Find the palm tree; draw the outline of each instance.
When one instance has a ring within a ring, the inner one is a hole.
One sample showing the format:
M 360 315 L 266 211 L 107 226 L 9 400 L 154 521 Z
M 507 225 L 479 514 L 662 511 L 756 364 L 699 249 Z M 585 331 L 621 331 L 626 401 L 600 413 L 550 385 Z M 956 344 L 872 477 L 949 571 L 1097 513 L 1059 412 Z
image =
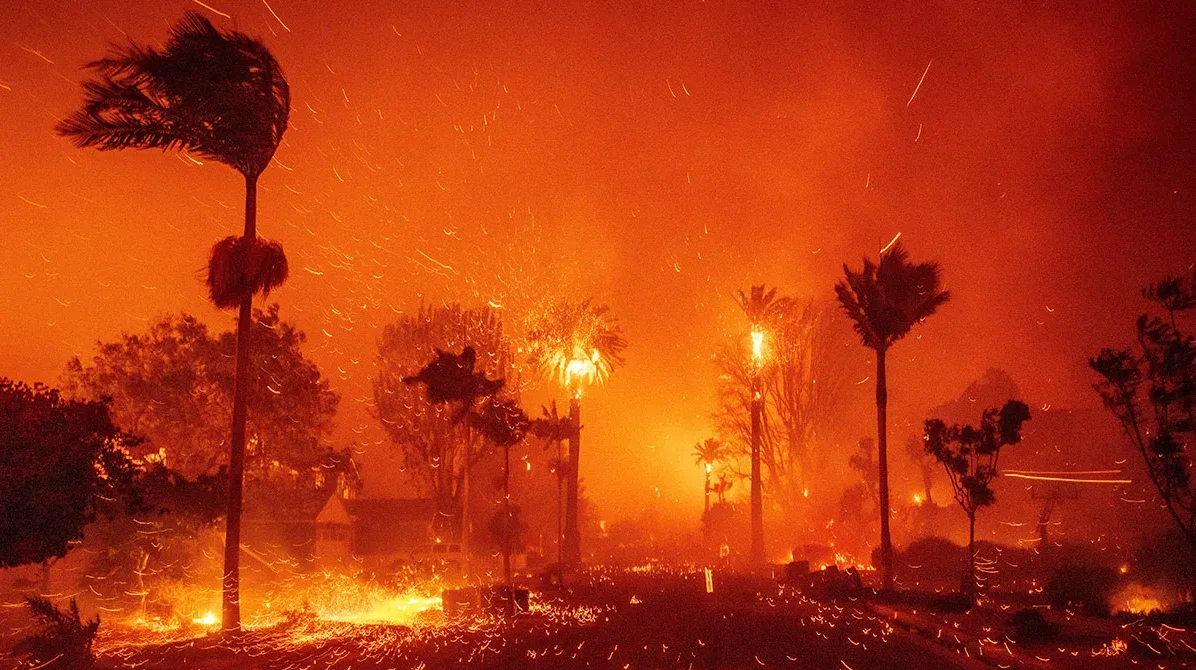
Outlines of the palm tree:
M 571 470 L 570 465 L 561 452 L 561 445 L 566 441 L 576 439 L 578 428 L 569 416 L 562 416 L 558 413 L 556 401 L 552 400 L 550 409 L 542 406 L 542 417 L 531 421 L 529 429 L 532 434 L 545 441 L 545 448 L 556 446 L 557 455 L 550 461 L 553 473 L 556 474 L 558 494 L 556 506 L 558 557 L 557 565 L 558 577 L 558 585 L 563 586 L 563 569 L 562 488 L 565 481 L 569 479 Z
M 723 444 L 715 438 L 709 438 L 695 445 L 695 463 L 704 467 L 705 480 L 704 495 L 704 513 L 710 511 L 711 475 L 714 467 L 724 456 Z
M 845 280 L 836 284 L 835 288 L 841 307 L 850 319 L 864 346 L 876 351 L 877 456 L 879 485 L 881 538 L 881 565 L 883 585 L 886 590 L 892 589 L 892 549 L 889 525 L 890 510 L 888 484 L 886 415 L 887 405 L 887 389 L 885 359 L 888 348 L 908 334 L 913 326 L 931 315 L 950 298 L 950 293 L 941 288 L 941 267 L 935 262 L 911 263 L 903 246 L 898 242 L 881 255 L 879 266 L 864 258 L 862 271 L 856 273 L 844 264 Z
M 507 617 L 514 616 L 515 597 L 510 557 L 512 528 L 511 524 L 512 510 L 510 502 L 510 465 L 509 454 L 510 448 L 523 440 L 529 430 L 531 423 L 527 415 L 514 400 L 500 399 L 491 396 L 478 412 L 470 415 L 468 419 L 490 443 L 503 449 L 503 499 L 501 532 L 503 552 L 503 566 L 506 585 L 505 601 Z
M 247 407 L 249 341 L 253 294 L 267 292 L 285 282 L 288 267 L 280 244 L 256 238 L 256 186 L 258 177 L 269 165 L 287 127 L 290 108 L 289 87 L 276 59 L 262 43 L 239 32 L 221 32 L 201 15 L 190 12 L 173 28 L 164 49 L 129 44 L 88 65 L 97 77 L 84 83 L 85 101 L 82 108 L 56 126 L 56 132 L 71 139 L 76 146 L 110 150 L 133 148 L 179 150 L 230 166 L 245 177 L 245 231 L 241 237 L 229 237 L 212 247 L 207 282 L 213 304 L 224 309 L 239 307 L 234 402 L 230 447 L 229 488 L 223 588 L 223 629 L 232 633 L 240 630 L 239 587 L 240 524 Z
M 761 387 L 761 373 L 764 361 L 764 340 L 768 329 L 776 325 L 790 304 L 790 299 L 778 296 L 776 287 L 768 291 L 764 285 L 751 286 L 750 294 L 744 294 L 742 290 L 738 291 L 737 302 L 751 324 L 752 361 L 751 392 L 751 541 L 750 561 L 755 564 L 762 564 L 765 560 L 764 549 L 761 457 L 761 427 L 763 408 L 763 391 Z
M 578 513 L 580 432 L 580 398 L 583 385 L 604 382 L 614 368 L 623 363 L 622 353 L 627 344 L 615 319 L 609 315 L 609 306 L 594 304 L 589 298 L 580 302 L 552 301 L 529 319 L 527 334 L 530 365 L 546 378 L 558 381 L 570 394 L 569 418 L 575 430 L 569 441 L 569 475 L 567 483 L 563 557 L 565 564 L 576 564 L 581 558 Z
M 724 474 L 720 474 L 717 483 L 713 484 L 711 489 L 716 495 L 718 499 L 718 503 L 726 503 L 726 494 L 734 484 L 733 480 Z
M 453 423 L 463 422 L 466 429 L 463 481 L 461 495 L 461 543 L 468 569 L 470 561 L 469 470 L 471 451 L 469 433 L 473 408 L 480 398 L 491 398 L 503 388 L 505 379 L 490 380 L 482 371 L 475 372 L 476 353 L 472 346 L 466 345 L 460 355 L 436 349 L 434 358 L 415 375 L 402 378 L 402 383 L 410 385 L 424 383 L 426 396 L 429 402 L 439 404 L 459 402 L 462 407 L 452 415 Z

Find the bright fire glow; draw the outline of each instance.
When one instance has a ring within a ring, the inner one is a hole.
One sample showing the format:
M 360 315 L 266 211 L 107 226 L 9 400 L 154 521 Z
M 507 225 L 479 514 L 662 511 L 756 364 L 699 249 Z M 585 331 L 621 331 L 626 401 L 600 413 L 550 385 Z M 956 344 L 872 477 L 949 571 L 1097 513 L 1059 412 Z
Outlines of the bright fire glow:
M 751 331 L 752 349 L 752 356 L 753 360 L 758 362 L 762 360 L 764 354 L 763 347 L 765 334 L 763 330 L 756 328 Z
M 575 379 L 579 382 L 592 383 L 598 375 L 600 355 L 596 349 L 591 352 L 589 358 L 576 358 L 569 361 L 564 368 L 565 372 L 564 379 L 566 386 L 571 385 Z
M 1131 583 L 1115 595 L 1112 599 L 1113 610 L 1127 612 L 1133 614 L 1147 614 L 1153 611 L 1162 611 L 1168 608 L 1168 600 L 1164 594 L 1157 590 L 1149 588 L 1138 583 Z
M 919 506 L 923 501 L 923 497 L 919 494 L 914 493 L 912 497 L 913 503 Z
M 213 611 L 208 611 L 204 616 L 191 619 L 194 624 L 206 626 L 214 626 L 220 623 L 220 619 L 214 615 Z
M 438 610 L 442 608 L 442 599 L 438 597 L 424 597 L 412 595 L 375 603 L 370 609 L 364 611 L 330 615 L 324 618 L 331 621 L 367 624 L 410 624 L 422 613 L 432 610 Z

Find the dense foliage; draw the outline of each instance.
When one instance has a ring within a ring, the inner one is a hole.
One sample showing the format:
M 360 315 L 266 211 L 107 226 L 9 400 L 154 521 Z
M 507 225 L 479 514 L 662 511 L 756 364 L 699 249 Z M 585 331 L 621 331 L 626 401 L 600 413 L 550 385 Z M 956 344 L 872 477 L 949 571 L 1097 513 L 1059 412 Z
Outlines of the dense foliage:
M 123 428 L 146 438 L 134 455 L 149 464 L 161 463 L 191 480 L 203 474 L 212 475 L 228 463 L 236 339 L 232 331 L 214 335 L 195 317 L 185 314 L 160 318 L 143 333 L 126 333 L 113 342 L 101 343 L 90 364 L 76 358 L 68 363 L 63 385 L 74 397 L 111 399 L 113 420 Z M 277 304 L 256 311 L 251 332 L 249 407 L 246 470 L 250 500 L 263 497 L 278 502 L 281 495 L 289 506 L 315 507 L 336 490 L 359 485 L 356 467 L 348 450 L 335 450 L 328 444 L 339 399 L 314 363 L 303 355 L 304 334 L 279 316 Z
M 135 504 L 134 469 L 127 452 L 139 441 L 113 424 L 106 403 L 63 399 L 57 390 L 39 385 L 31 386 L 0 378 L 0 511 L 0 568 L 39 562 L 65 554 L 71 543 L 82 538 L 84 527 L 102 513 L 116 513 L 122 504 Z
M 1129 440 L 1145 461 L 1147 472 L 1170 516 L 1192 545 L 1196 548 L 1196 484 L 1192 477 L 1192 443 L 1196 436 L 1196 338 L 1181 325 L 1181 319 L 1196 308 L 1196 278 L 1168 278 L 1144 290 L 1143 295 L 1164 314 L 1141 314 L 1136 323 L 1138 350 L 1105 348 L 1088 363 L 1102 378 L 1094 387 L 1108 408 L 1121 423 Z

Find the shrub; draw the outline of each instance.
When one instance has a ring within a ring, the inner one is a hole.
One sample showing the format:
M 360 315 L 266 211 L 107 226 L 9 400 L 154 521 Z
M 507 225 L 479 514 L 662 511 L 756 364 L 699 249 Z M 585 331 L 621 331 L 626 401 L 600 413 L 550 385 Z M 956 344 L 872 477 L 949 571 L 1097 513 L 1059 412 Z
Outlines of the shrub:
M 1090 615 L 1104 617 L 1110 615 L 1110 602 L 1117 585 L 1118 577 L 1117 572 L 1110 568 L 1093 566 L 1072 565 L 1063 566 L 1054 572 L 1045 589 L 1045 593 L 1051 606 L 1057 609 L 1074 609 Z
M 1026 608 L 1020 610 L 1011 616 L 1008 623 L 1011 630 L 1011 635 L 1013 639 L 1020 643 L 1044 642 L 1054 639 L 1058 632 L 1056 627 L 1045 619 L 1039 610 L 1031 608 Z
M 92 668 L 95 662 L 91 649 L 93 640 L 100 623 L 99 616 L 86 622 L 81 619 L 77 603 L 73 598 L 67 611 L 61 610 L 46 598 L 34 596 L 25 598 L 35 617 L 43 626 L 42 630 L 20 642 L 17 651 L 28 656 L 30 661 L 39 668 L 51 670 L 86 670 Z

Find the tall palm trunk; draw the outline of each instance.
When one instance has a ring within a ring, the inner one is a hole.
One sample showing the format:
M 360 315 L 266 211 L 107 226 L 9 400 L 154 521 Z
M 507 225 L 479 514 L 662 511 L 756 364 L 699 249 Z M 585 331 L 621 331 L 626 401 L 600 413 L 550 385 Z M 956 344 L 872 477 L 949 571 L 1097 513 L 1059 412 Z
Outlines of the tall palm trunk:
M 557 567 L 558 577 L 558 586 L 564 589 L 563 576 L 564 572 L 563 565 L 563 545 L 562 512 L 563 495 L 562 486 L 564 482 L 564 474 L 558 470 L 557 477 L 557 490 L 556 513 L 557 528 L 556 539 L 558 547 Z M 564 467 L 563 461 L 562 444 L 558 439 L 557 444 L 558 458 L 557 456 L 557 468 Z
M 465 562 L 465 572 L 467 576 L 472 576 L 471 541 L 472 530 L 470 513 L 470 497 L 471 451 L 472 432 L 468 422 L 468 416 L 472 409 L 472 402 L 466 409 L 466 418 L 464 422 L 464 451 L 463 472 L 460 495 L 461 525 L 459 539 L 461 551 Z
M 570 468 L 567 483 L 563 554 L 564 563 L 574 565 L 580 562 L 580 535 L 578 523 L 579 467 L 580 439 L 580 402 L 575 392 L 570 401 L 569 415 L 573 430 L 569 440 L 569 458 Z
M 975 567 L 976 563 L 975 540 L 975 514 L 971 513 L 969 516 L 969 566 L 967 589 L 965 594 L 971 602 L 975 602 L 977 593 L 977 587 Z
M 758 375 L 752 377 L 751 392 L 751 542 L 750 559 L 753 564 L 761 564 L 765 562 L 762 505 L 761 458 L 761 409 L 762 400 Z
M 508 617 L 512 617 L 515 612 L 515 595 L 513 585 L 511 558 L 510 494 L 509 489 L 510 480 L 509 445 L 504 445 L 503 488 L 504 495 L 503 506 L 502 542 L 503 546 L 503 566 L 506 589 L 506 612 Z
M 249 371 L 250 332 L 252 317 L 252 292 L 248 292 L 241 299 L 237 330 L 233 413 L 232 421 L 223 583 L 222 626 L 226 632 L 240 632 L 239 562 L 241 541 L 241 524 Z M 256 238 L 256 177 L 246 176 L 245 226 L 244 238 Z
M 710 473 L 708 468 L 705 475 L 704 500 L 704 515 L 709 512 L 710 504 Z
M 890 512 L 887 457 L 887 388 L 885 358 L 886 350 L 882 348 L 877 350 L 877 370 L 876 393 L 878 432 L 879 507 L 880 511 L 882 585 L 884 590 L 891 590 L 893 586 L 892 561 L 892 547 L 890 533 Z

